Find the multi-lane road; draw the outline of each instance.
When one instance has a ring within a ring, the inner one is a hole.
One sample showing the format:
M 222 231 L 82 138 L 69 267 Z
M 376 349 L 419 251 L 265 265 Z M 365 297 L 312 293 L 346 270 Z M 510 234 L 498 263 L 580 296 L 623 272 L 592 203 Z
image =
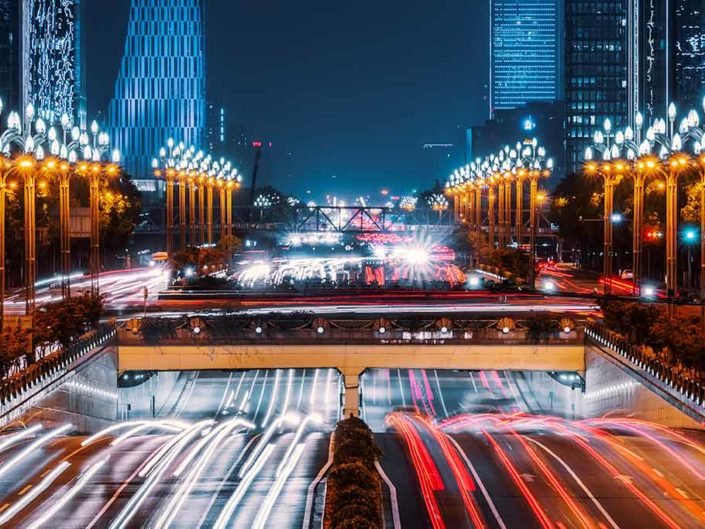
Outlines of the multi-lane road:
M 365 412 L 369 422 L 376 427 L 385 455 L 382 466 L 404 500 L 400 513 L 403 528 L 483 527 L 494 528 L 696 529 L 705 526 L 705 438 L 690 432 L 679 432 L 629 419 L 572 420 L 570 408 L 557 403 L 555 416 L 533 414 L 531 388 L 520 375 L 497 372 L 469 373 L 380 370 L 365 375 Z M 387 415 L 384 409 L 400 410 Z
M 373 370 L 362 376 L 362 413 L 382 447 L 385 496 L 395 489 L 397 502 L 385 501 L 387 519 L 393 522 L 396 509 L 403 528 L 416 528 L 693 529 L 705 526 L 705 445 L 700 435 L 645 424 L 635 419 L 577 420 L 558 392 L 551 416 L 542 410 L 530 378 L 517 373 L 419 370 Z M 9 527 L 184 527 L 300 528 L 309 510 L 308 491 L 329 458 L 329 434 L 339 415 L 340 380 L 336 371 L 324 369 L 233 372 L 184 373 L 155 418 L 135 405 L 128 419 L 92 437 L 76 434 L 70 425 L 42 428 L 30 422 L 0 434 L 0 524 Z
M 0 524 L 9 527 L 53 528 L 200 527 L 300 527 L 303 520 L 309 486 L 328 458 L 330 432 L 338 416 L 339 376 L 331 370 L 281 370 L 238 373 L 205 373 L 186 375 L 178 397 L 164 409 L 164 417 L 140 417 L 135 413 L 129 420 L 90 437 L 74 435 L 70 425 L 41 430 L 30 422 L 25 429 L 4 432 L 0 440 Z

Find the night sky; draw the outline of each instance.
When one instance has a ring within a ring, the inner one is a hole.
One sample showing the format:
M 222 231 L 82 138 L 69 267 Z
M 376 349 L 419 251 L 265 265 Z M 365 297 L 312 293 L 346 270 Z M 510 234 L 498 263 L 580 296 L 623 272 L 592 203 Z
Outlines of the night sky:
M 463 127 L 483 122 L 487 115 L 486 88 L 488 73 L 488 2 L 477 0 L 358 0 L 351 3 L 331 0 L 210 0 L 208 4 L 207 37 L 208 98 L 225 107 L 231 120 L 251 138 L 271 141 L 274 147 L 268 152 L 261 184 L 271 184 L 289 192 L 301 193 L 310 188 L 317 197 L 329 191 L 348 195 L 377 192 L 384 186 L 398 193 L 426 188 L 447 175 L 435 173 L 430 154 L 421 149 L 425 143 L 463 143 Z M 92 114 L 106 110 L 122 52 L 129 0 L 94 0 L 87 6 L 87 59 L 89 107 Z M 457 149 L 458 164 L 463 162 L 463 149 Z

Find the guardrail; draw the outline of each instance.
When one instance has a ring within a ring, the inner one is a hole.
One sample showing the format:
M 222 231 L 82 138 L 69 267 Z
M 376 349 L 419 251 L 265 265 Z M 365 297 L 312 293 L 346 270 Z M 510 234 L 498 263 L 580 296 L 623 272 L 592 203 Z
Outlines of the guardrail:
M 528 344 L 571 345 L 584 343 L 583 329 L 574 323 L 546 331 L 537 330 L 530 320 L 515 320 L 504 318 L 498 320 L 454 319 L 414 319 L 360 318 L 356 319 L 292 318 L 260 318 L 229 316 L 196 316 L 187 318 L 147 318 L 131 320 L 118 328 L 118 344 L 123 345 L 151 345 L 158 346 L 181 345 L 252 345 L 256 344 L 307 345 L 325 344 L 342 345 L 397 345 L 401 344 L 424 345 L 524 345 Z
M 22 401 L 29 390 L 38 389 L 51 384 L 63 376 L 69 366 L 98 347 L 102 346 L 115 337 L 117 333 L 115 326 L 106 324 L 82 337 L 67 349 L 55 351 L 28 365 L 19 373 L 0 381 L 0 416 L 3 416 L 18 405 L 18 401 Z
M 643 371 L 655 383 L 663 390 L 686 402 L 690 405 L 698 408 L 701 414 L 705 414 L 705 387 L 701 381 L 690 377 L 681 370 L 659 358 L 648 355 L 641 349 L 632 344 L 622 336 L 594 322 L 588 322 L 585 327 L 585 336 L 599 346 L 606 347 L 621 357 L 629 361 L 635 367 Z

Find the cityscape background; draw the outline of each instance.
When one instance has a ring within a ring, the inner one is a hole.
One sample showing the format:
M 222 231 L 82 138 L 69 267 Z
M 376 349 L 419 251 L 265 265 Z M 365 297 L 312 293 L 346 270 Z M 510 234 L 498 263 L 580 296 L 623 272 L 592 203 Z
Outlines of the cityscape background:
M 337 193 L 376 194 L 383 186 L 403 195 L 445 179 L 452 169 L 525 136 L 539 136 L 556 162 L 555 178 L 580 168 L 585 148 L 608 117 L 615 128 L 632 124 L 638 110 L 648 123 L 666 114 L 667 104 L 698 108 L 705 91 L 705 10 L 699 0 L 525 0 L 377 2 L 336 5 L 317 0 L 302 4 L 147 0 L 0 0 L 2 26 L 0 92 L 9 109 L 32 103 L 56 114 L 66 111 L 84 128 L 95 115 L 124 154 L 124 165 L 143 191 L 157 191 L 148 163 L 169 136 L 235 159 L 247 185 L 254 158 L 252 141 L 264 142 L 259 184 L 319 199 L 334 187 Z

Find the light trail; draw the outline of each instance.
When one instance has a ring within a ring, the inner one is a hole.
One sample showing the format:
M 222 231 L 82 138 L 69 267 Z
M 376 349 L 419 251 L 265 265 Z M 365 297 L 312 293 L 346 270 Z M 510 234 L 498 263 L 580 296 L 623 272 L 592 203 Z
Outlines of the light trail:
M 253 524 L 253 529 L 265 529 L 267 521 L 271 513 L 272 507 L 279 496 L 284 485 L 291 474 L 302 455 L 305 447 L 304 442 L 296 445 L 292 453 L 287 452 L 284 466 L 278 474 L 276 479 L 260 508 Z
M 158 429 L 169 430 L 175 432 L 183 431 L 187 426 L 174 421 L 159 421 L 151 422 L 147 421 L 142 424 L 134 427 L 115 439 L 110 444 L 111 448 L 119 445 L 136 434 L 143 430 Z
M 197 483 L 202 473 L 216 451 L 222 447 L 221 443 L 237 426 L 244 426 L 248 428 L 254 428 L 253 424 L 238 418 L 222 424 L 215 428 L 198 443 L 191 451 L 187 457 L 176 470 L 173 475 L 178 477 L 195 455 L 201 451 L 204 446 L 208 445 L 185 478 L 179 486 L 155 523 L 155 528 L 169 527 L 178 513 L 182 508 L 186 500 Z
M 9 435 L 0 442 L 0 453 L 6 449 L 13 444 L 26 438 L 37 432 L 43 428 L 41 424 L 36 424 L 19 432 Z
M 275 476 L 279 476 L 284 469 L 286 463 L 292 455 L 295 448 L 298 444 L 308 424 L 311 423 L 319 425 L 323 421 L 319 414 L 311 414 L 306 416 L 297 429 L 294 437 L 276 470 Z
M 60 498 L 55 502 L 44 512 L 42 516 L 28 526 L 28 529 L 37 529 L 48 522 L 53 519 L 55 515 L 85 487 L 88 482 L 105 464 L 109 458 L 108 456 L 87 468 L 73 487 L 67 492 L 60 494 Z
M 213 526 L 213 529 L 226 529 L 229 521 L 235 509 L 243 497 L 250 485 L 274 451 L 274 444 L 268 444 L 261 452 L 257 460 L 243 477 L 221 512 Z
M 4 475 L 11 469 L 24 460 L 27 456 L 40 447 L 60 435 L 69 431 L 75 427 L 71 424 L 66 424 L 49 432 L 36 440 L 26 447 L 16 455 L 2 464 L 0 467 L 0 476 Z
M 238 474 L 239 478 L 243 478 L 250 467 L 255 463 L 264 447 L 269 441 L 276 430 L 284 424 L 295 424 L 299 419 L 298 414 L 293 413 L 289 413 L 278 417 L 264 432 L 260 440 L 253 450 L 253 451 L 243 464 Z
M 266 428 L 272 415 L 277 398 L 278 394 L 278 390 L 281 373 L 278 368 L 275 372 L 275 376 L 274 387 L 271 393 L 270 398 L 269 405 L 264 419 L 261 426 L 262 428 Z
M 121 511 L 116 518 L 110 525 L 110 529 L 123 529 L 129 526 L 130 521 L 134 517 L 144 501 L 154 488 L 166 471 L 167 467 L 172 463 L 190 441 L 194 437 L 199 434 L 203 428 L 212 424 L 213 420 L 205 420 L 193 425 L 190 429 L 183 432 L 176 437 L 169 445 L 168 453 L 159 451 L 155 456 L 154 455 L 138 474 L 141 477 L 149 476 L 142 485 L 130 499 L 127 504 Z M 153 472 L 150 473 L 150 465 L 156 465 Z
M 69 462 L 62 462 L 43 478 L 42 481 L 25 494 L 23 495 L 21 499 L 0 515 L 0 525 L 4 525 L 31 503 L 53 483 L 65 470 L 71 466 Z

